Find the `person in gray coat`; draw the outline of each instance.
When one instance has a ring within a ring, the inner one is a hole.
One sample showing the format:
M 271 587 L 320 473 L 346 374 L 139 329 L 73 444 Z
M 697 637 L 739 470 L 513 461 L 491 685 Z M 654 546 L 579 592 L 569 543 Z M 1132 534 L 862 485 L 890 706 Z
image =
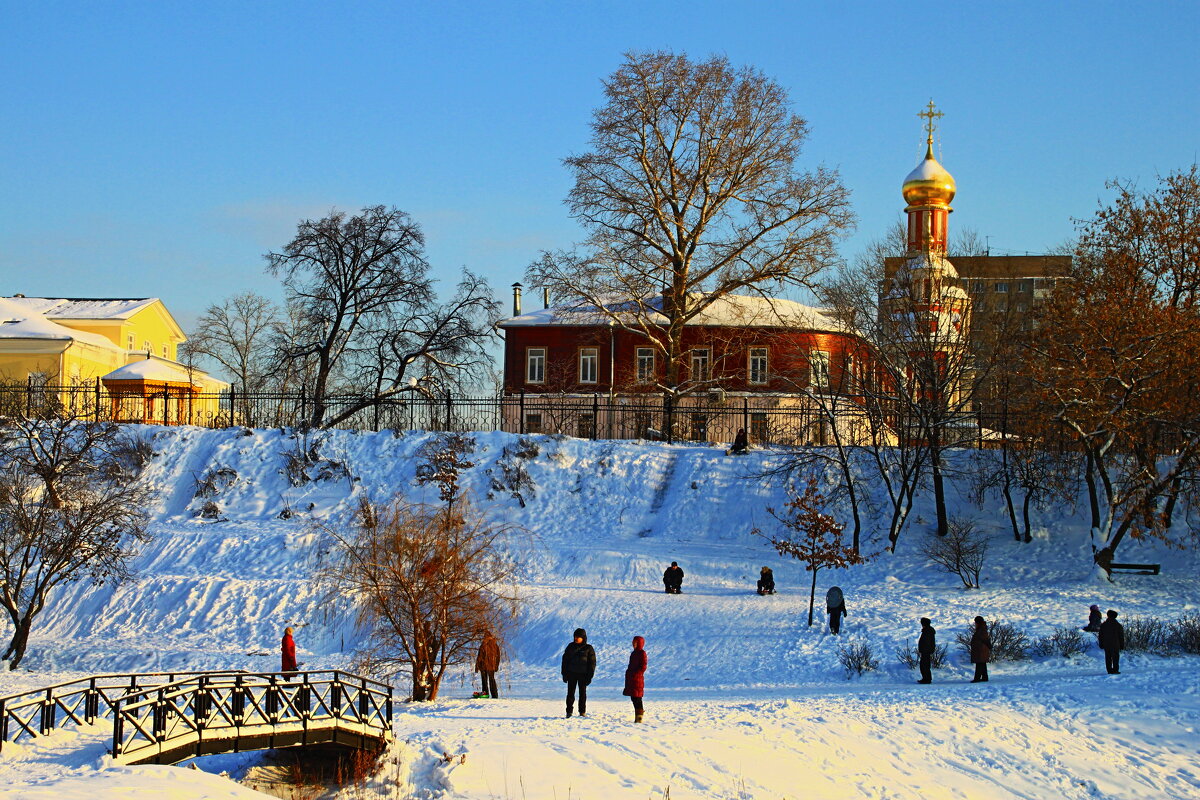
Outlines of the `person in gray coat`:
M 826 606 L 829 623 L 829 632 L 837 636 L 840 632 L 841 619 L 847 614 L 843 593 L 840 587 L 834 586 L 827 591 L 826 600 Z

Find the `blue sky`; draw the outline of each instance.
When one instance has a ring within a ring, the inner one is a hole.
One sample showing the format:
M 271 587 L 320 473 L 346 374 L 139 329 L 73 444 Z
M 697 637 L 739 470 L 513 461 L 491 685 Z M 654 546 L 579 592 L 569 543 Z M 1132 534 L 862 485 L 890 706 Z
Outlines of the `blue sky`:
M 502 298 L 539 249 L 566 246 L 579 236 L 562 203 L 570 182 L 560 159 L 586 148 L 590 112 L 601 101 L 600 80 L 616 68 L 625 50 L 666 48 L 753 64 L 782 83 L 813 132 L 802 160 L 837 167 L 851 191 L 860 226 L 844 247 L 847 256 L 896 218 L 902 206 L 899 185 L 922 153 L 923 132 L 916 114 L 931 97 L 943 111 L 940 156 L 959 184 L 951 226 L 969 226 L 988 236 L 994 252 L 1041 252 L 1072 235 L 1072 218 L 1091 214 L 1113 176 L 1152 183 L 1157 174 L 1190 165 L 1200 149 L 1200 3 L 1080 3 L 552 2 L 22 3 L 4 0 L 0 38 L 0 294 L 162 297 L 187 328 L 208 304 L 247 288 L 278 298 L 278 284 L 262 272 L 262 254 L 289 241 L 299 219 L 372 204 L 398 205 L 422 223 L 435 272 L 449 283 L 462 265 L 487 274 Z

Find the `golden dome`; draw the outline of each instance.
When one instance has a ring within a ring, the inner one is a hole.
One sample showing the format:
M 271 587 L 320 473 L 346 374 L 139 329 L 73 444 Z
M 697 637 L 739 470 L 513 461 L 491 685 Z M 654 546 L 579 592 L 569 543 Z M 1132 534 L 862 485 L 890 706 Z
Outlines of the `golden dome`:
M 935 205 L 948 206 L 955 196 L 956 186 L 954 179 L 932 155 L 932 141 L 927 145 L 927 152 L 924 159 L 906 178 L 902 188 L 904 198 L 909 206 Z

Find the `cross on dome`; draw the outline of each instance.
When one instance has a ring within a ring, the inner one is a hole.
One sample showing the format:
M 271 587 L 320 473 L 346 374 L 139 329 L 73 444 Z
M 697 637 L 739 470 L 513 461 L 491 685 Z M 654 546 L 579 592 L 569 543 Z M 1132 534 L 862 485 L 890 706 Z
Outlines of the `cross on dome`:
M 935 119 L 939 119 L 944 116 L 943 112 L 937 110 L 931 98 L 926 109 L 918 113 L 918 117 L 926 118 L 927 141 L 932 144 L 934 131 L 936 128 Z

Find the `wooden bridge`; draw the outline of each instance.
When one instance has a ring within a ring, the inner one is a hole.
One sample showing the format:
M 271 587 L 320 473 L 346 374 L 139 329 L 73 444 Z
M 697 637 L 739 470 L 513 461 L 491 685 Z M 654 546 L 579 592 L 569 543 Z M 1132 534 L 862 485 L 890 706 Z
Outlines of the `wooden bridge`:
M 200 755 L 331 742 L 354 749 L 378 749 L 391 740 L 393 708 L 392 686 L 342 671 L 259 673 L 228 671 L 224 672 L 150 673 L 95 676 L 0 698 L 0 749 L 5 742 L 48 734 L 62 724 L 92 724 L 101 719 L 112 719 L 113 731 L 111 753 L 118 764 L 171 763 Z

